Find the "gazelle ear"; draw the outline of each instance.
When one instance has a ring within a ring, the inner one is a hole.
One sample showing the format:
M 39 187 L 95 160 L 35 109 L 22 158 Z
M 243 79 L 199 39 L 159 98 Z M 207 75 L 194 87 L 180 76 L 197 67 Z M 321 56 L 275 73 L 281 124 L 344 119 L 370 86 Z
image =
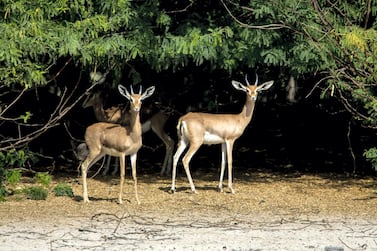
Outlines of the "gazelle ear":
M 257 87 L 256 89 L 257 93 L 259 91 L 263 91 L 268 89 L 273 85 L 274 81 L 270 81 L 266 82 Z
M 152 86 L 148 88 L 141 96 L 141 100 L 143 100 L 149 97 L 153 94 L 155 90 L 155 86 Z
M 122 96 L 123 95 L 125 97 L 130 100 L 131 99 L 131 95 L 126 88 L 127 87 L 121 86 L 123 85 L 118 85 L 118 90 Z
M 233 80 L 232 81 L 232 85 L 233 85 L 235 89 L 243 91 L 246 91 L 247 87 L 245 86 L 241 83 L 237 81 Z

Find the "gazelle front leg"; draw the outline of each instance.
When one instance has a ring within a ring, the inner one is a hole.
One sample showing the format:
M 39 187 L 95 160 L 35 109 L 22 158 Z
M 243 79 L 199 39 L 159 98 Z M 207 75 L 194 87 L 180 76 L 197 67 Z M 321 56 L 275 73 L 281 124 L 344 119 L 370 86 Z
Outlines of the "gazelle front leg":
M 227 150 L 228 168 L 228 187 L 231 193 L 234 194 L 235 192 L 232 186 L 232 154 L 234 142 L 233 140 L 228 140 L 230 141 L 226 141 Z
M 123 153 L 123 155 L 119 157 L 120 163 L 120 190 L 119 194 L 118 199 L 119 204 L 123 204 L 122 196 L 123 192 L 124 180 L 125 180 L 126 162 L 125 156 Z
M 134 185 L 135 197 L 138 204 L 139 205 L 141 204 L 138 196 L 137 181 L 137 168 L 136 170 L 137 164 L 137 153 L 130 155 L 130 157 L 132 170 L 132 174 L 134 182 Z
M 227 150 L 226 143 L 222 143 L 221 146 L 221 158 L 222 156 L 221 162 L 220 177 L 219 181 L 218 188 L 220 192 L 223 192 L 223 179 L 225 170 L 225 166 L 227 161 L 226 154 Z
M 85 160 L 81 165 L 82 178 L 83 194 L 83 201 L 87 203 L 90 202 L 88 197 L 87 184 L 87 174 L 88 164 L 89 164 L 87 160 Z

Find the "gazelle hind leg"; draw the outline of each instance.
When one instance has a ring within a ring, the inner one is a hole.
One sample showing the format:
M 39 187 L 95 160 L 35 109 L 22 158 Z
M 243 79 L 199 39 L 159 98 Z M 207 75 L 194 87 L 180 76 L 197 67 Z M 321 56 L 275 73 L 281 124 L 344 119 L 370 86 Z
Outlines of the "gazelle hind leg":
M 106 164 L 105 168 L 102 173 L 103 176 L 106 176 L 108 173 L 110 169 L 111 161 L 111 156 L 107 156 L 105 157 L 106 159 Z
M 115 158 L 115 163 L 113 168 L 113 172 L 110 174 L 113 176 L 115 176 L 119 171 L 120 162 L 119 164 L 119 158 Z
M 161 175 L 167 174 L 170 173 L 172 164 L 173 151 L 174 147 L 174 142 L 168 135 L 169 139 L 168 137 L 164 142 L 165 146 L 165 155 L 164 160 L 160 174 Z
M 173 156 L 174 142 L 170 136 L 168 135 L 164 129 L 168 118 L 167 116 L 161 113 L 160 113 L 155 116 L 151 118 L 151 128 L 154 133 L 159 137 L 164 144 L 165 146 L 165 154 L 164 161 L 161 168 L 160 175 L 164 175 L 166 172 L 166 174 L 171 171 L 172 157 Z
M 190 143 L 189 149 L 185 155 L 182 160 L 183 164 L 188 180 L 190 184 L 191 190 L 195 193 L 197 193 L 191 175 L 190 171 L 189 166 L 190 161 L 193 156 L 199 148 L 200 146 L 200 144 L 196 144 Z
M 89 154 L 86 159 L 82 162 L 81 167 L 82 180 L 83 192 L 83 201 L 86 202 L 90 202 L 89 200 L 87 186 L 87 173 L 90 167 L 105 155 L 98 153 L 99 154 L 89 153 Z
M 184 140 L 180 140 L 179 144 L 178 142 L 178 147 L 176 153 L 174 154 L 173 161 L 172 178 L 172 185 L 170 190 L 173 192 L 175 192 L 175 188 L 176 170 L 177 164 L 181 155 L 185 149 L 187 145 L 187 144 Z

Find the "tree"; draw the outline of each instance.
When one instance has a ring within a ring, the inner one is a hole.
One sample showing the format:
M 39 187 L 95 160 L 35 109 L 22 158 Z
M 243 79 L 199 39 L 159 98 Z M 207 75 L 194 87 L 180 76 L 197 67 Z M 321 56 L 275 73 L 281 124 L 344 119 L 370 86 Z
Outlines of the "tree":
M 245 5 L 243 1 L 224 0 L 199 2 L 194 0 L 180 1 L 140 1 L 118 0 L 98 1 L 2 0 L 0 13 L 3 18 L 0 23 L 0 86 L 1 90 L 0 115 L 2 135 L 0 151 L 18 150 L 27 147 L 30 142 L 61 123 L 92 85 L 88 84 L 87 75 L 94 69 L 110 74 L 110 85 L 118 84 L 122 78 L 135 85 L 145 78 L 142 74 L 146 68 L 156 73 L 185 71 L 190 66 L 199 66 L 206 71 L 220 71 L 226 75 L 243 74 L 253 69 L 260 74 L 273 73 L 278 75 L 282 83 L 290 77 L 319 79 L 316 89 L 320 89 L 324 98 L 336 97 L 360 124 L 373 130 L 377 128 L 375 48 L 376 5 L 373 0 L 360 0 L 349 3 L 332 3 L 328 1 L 296 1 L 290 0 L 266 1 L 254 0 Z M 41 92 L 47 93 L 52 99 L 47 108 L 41 100 Z
M 273 48 L 269 48 L 268 44 L 264 44 L 264 50 L 261 54 L 263 62 L 268 65 L 285 67 L 289 73 L 299 78 L 306 75 L 316 76 L 320 78 L 313 89 L 321 89 L 321 98 L 330 98 L 335 97 L 352 116 L 353 120 L 358 121 L 362 127 L 370 129 L 374 135 L 377 129 L 377 60 L 377 54 L 375 42 L 377 38 L 376 29 L 377 25 L 376 18 L 377 6 L 374 0 L 362 0 L 350 2 L 336 2 L 315 0 L 298 2 L 290 0 L 272 1 L 252 1 L 247 5 L 241 5 L 239 1 L 228 1 L 222 0 L 224 7 L 240 27 L 252 30 L 249 32 L 277 32 L 276 39 Z M 365 155 L 371 159 L 372 163 L 376 163 L 376 148 L 366 149 Z

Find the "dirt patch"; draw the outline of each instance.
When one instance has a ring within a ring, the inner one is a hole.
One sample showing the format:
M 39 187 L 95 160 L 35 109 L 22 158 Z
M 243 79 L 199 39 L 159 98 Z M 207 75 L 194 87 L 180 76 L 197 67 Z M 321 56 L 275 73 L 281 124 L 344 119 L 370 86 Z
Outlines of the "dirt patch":
M 199 194 L 191 194 L 186 177 L 181 174 L 177 181 L 177 192 L 173 194 L 168 193 L 171 183 L 171 179 L 149 174 L 139 176 L 139 194 L 142 205 L 137 205 L 134 195 L 132 182 L 129 175 L 124 193 L 125 203 L 121 205 L 117 204 L 119 177 L 97 177 L 88 181 L 88 190 L 91 203 L 85 205 L 81 200 L 81 179 L 69 177 L 55 177 L 53 183 L 66 182 L 72 186 L 76 198 L 56 197 L 50 192 L 47 201 L 17 200 L 12 197 L 0 204 L 0 225 L 2 250 L 115 250 L 119 249 L 170 250 L 190 249 L 194 250 L 323 250 L 327 246 L 338 246 L 348 250 L 377 250 L 377 184 L 374 178 L 363 178 L 357 179 L 334 175 L 282 174 L 269 172 L 235 173 L 234 187 L 237 194 L 217 192 L 217 176 L 212 174 L 194 173 L 193 178 Z

